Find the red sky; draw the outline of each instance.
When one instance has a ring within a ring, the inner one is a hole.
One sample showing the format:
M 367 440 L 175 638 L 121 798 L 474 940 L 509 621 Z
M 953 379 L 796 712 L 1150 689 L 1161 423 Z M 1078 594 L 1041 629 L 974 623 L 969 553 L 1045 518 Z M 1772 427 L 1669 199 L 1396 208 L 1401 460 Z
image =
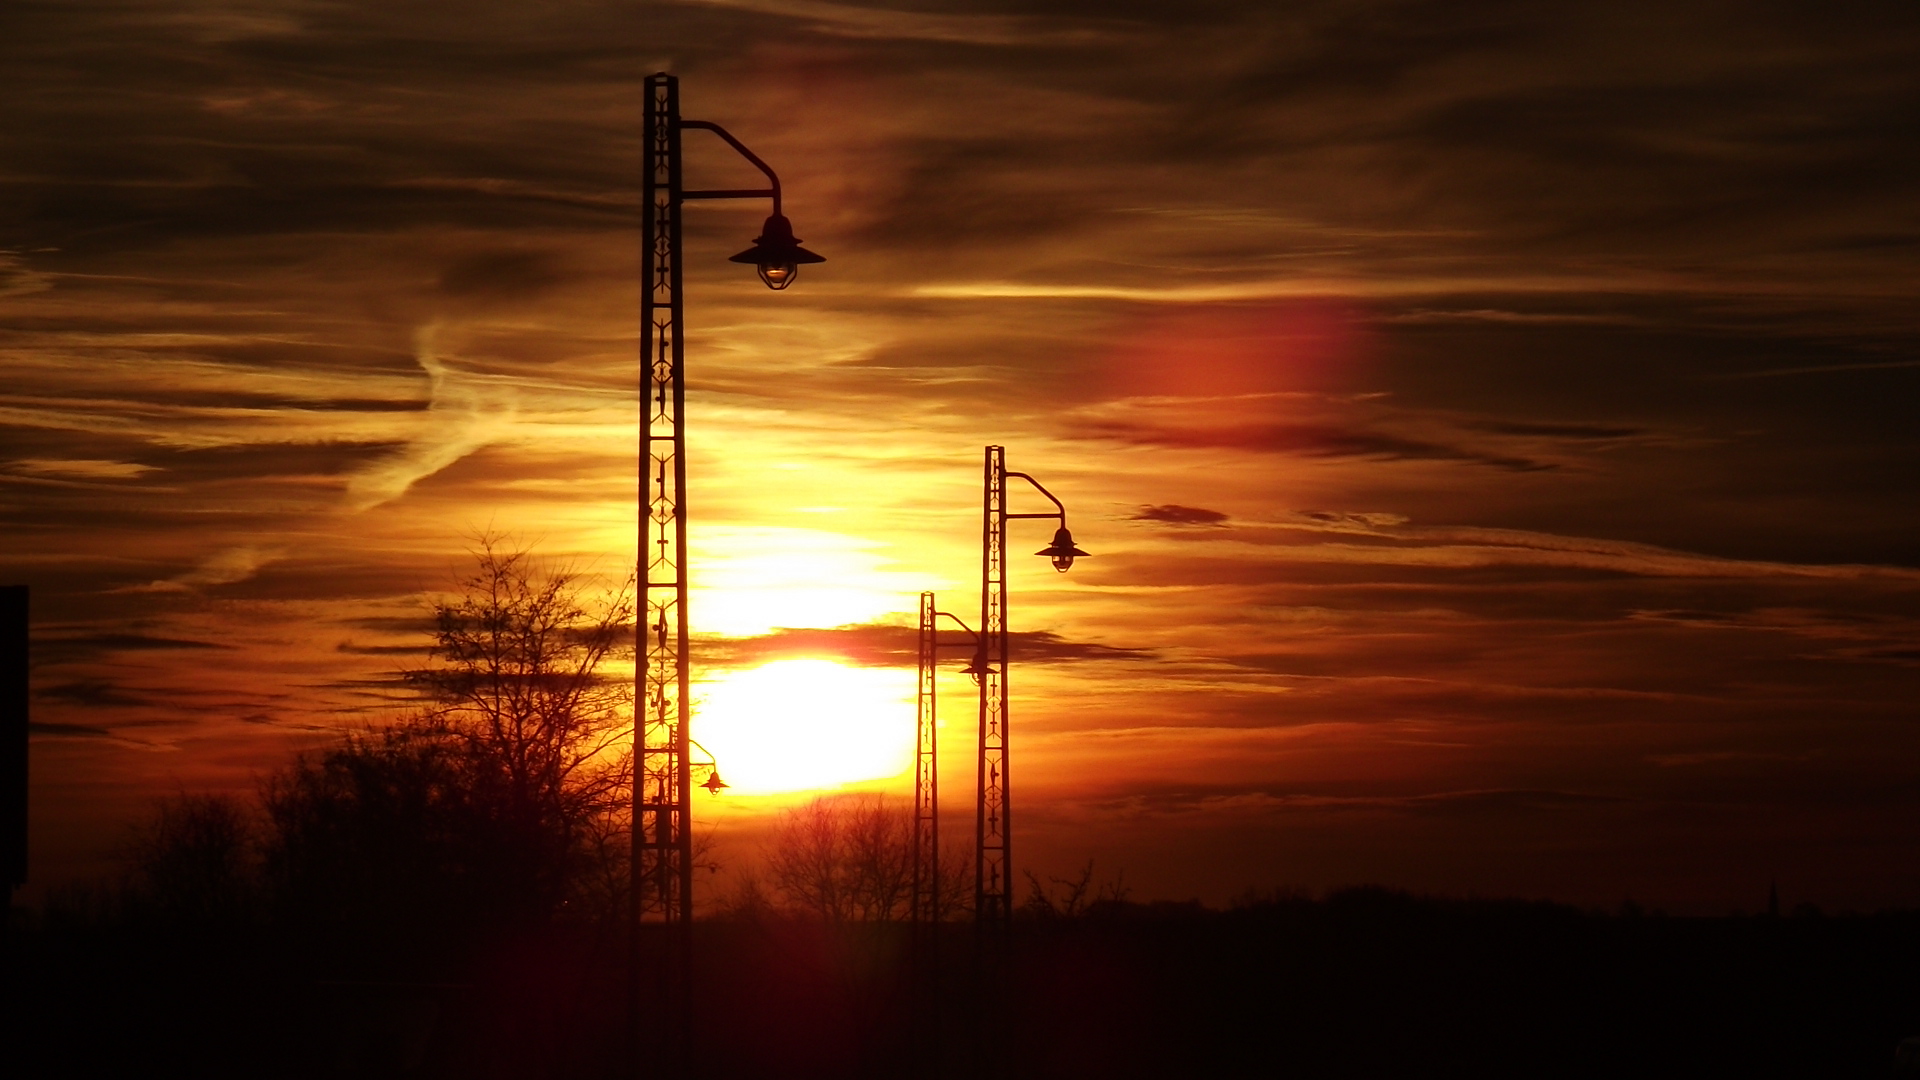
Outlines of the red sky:
M 641 78 L 678 73 L 686 116 L 722 123 L 780 171 L 796 231 L 828 260 L 776 295 L 731 263 L 765 211 L 735 203 L 690 208 L 687 249 L 696 621 L 709 695 L 771 656 L 814 655 L 906 678 L 897 638 L 923 588 L 963 613 L 974 603 L 980 446 L 995 442 L 1067 502 L 1088 560 L 1058 578 L 1037 558 L 1013 579 L 1015 629 L 1052 635 L 1016 673 L 1017 862 L 1047 876 L 1094 858 L 1148 899 L 1360 883 L 1717 912 L 1782 898 L 1845 908 L 1920 904 L 1920 328 L 1918 14 L 1897 1 L 1813 12 L 1759 4 L 1118 3 L 1105 5 L 777 0 L 671 3 L 14 2 L 0 17 L 0 371 L 0 580 L 35 587 L 35 885 L 92 872 L 148 798 L 181 787 L 244 790 L 289 753 L 398 708 L 394 669 L 419 662 L 424 612 L 478 529 L 502 528 L 590 574 L 617 574 L 632 560 Z M 688 139 L 690 186 L 737 186 L 754 180 L 722 145 Z M 770 801 L 740 795 L 713 808 L 740 862 Z M 949 749 L 966 738 L 960 681 L 948 686 Z M 972 777 L 947 774 L 955 811 Z

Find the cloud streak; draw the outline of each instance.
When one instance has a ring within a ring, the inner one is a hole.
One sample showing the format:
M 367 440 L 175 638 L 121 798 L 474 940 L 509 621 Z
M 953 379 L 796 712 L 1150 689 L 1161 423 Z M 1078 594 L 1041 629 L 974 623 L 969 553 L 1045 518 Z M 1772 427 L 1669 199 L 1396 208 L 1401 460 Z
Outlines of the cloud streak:
M 507 435 L 513 424 L 515 411 L 511 397 L 450 369 L 439 351 L 439 325 L 427 325 L 416 334 L 415 357 L 429 381 L 429 405 L 405 448 L 347 479 L 344 502 L 349 512 L 362 512 L 400 498 L 414 483 L 437 473 Z

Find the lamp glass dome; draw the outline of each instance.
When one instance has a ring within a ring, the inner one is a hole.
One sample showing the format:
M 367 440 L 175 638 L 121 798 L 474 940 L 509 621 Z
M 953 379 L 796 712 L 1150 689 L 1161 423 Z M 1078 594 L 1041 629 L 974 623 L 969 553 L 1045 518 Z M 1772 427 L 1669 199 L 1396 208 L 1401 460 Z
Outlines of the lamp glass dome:
M 761 235 L 753 241 L 753 247 L 731 256 L 729 261 L 756 265 L 762 280 L 770 289 L 784 290 L 797 277 L 800 264 L 825 262 L 825 258 L 803 248 L 794 234 L 789 220 L 783 215 L 775 213 L 764 222 Z
M 995 673 L 996 669 L 992 665 L 987 656 L 986 650 L 983 646 L 975 652 L 969 664 L 961 670 L 971 677 L 975 683 L 979 683 L 984 676 Z
M 1064 525 L 1056 530 L 1052 543 L 1034 554 L 1050 557 L 1053 567 L 1058 571 L 1064 573 L 1071 567 L 1076 557 L 1084 557 L 1090 555 L 1076 546 L 1069 530 Z

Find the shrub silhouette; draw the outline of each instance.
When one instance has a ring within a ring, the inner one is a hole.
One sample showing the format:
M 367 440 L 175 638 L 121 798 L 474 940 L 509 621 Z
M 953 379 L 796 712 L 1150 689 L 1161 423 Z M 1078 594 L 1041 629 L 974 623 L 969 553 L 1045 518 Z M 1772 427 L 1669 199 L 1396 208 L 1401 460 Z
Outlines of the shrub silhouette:
M 268 823 L 265 868 L 277 915 L 293 925 L 360 936 L 379 928 L 437 938 L 460 935 L 495 917 L 529 906 L 503 857 L 489 849 L 486 808 L 470 795 L 466 767 L 453 744 L 395 729 L 350 737 L 339 747 L 303 757 L 268 780 L 262 793 Z
M 187 926 L 229 925 L 253 920 L 259 893 L 260 828 L 253 812 L 242 800 L 228 795 L 181 793 L 160 800 L 148 821 L 136 829 L 123 854 L 130 871 L 123 898 L 133 912 L 142 918 Z

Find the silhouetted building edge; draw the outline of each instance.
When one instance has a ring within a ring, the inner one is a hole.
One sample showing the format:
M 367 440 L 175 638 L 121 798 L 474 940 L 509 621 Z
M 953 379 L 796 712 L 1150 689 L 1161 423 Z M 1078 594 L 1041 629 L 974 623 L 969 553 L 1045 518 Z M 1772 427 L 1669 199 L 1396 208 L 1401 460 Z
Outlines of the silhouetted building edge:
M 29 590 L 28 586 L 0 586 L 0 730 L 5 746 L 0 768 L 4 770 L 5 867 L 10 889 L 25 884 L 27 871 L 28 813 L 29 646 Z

